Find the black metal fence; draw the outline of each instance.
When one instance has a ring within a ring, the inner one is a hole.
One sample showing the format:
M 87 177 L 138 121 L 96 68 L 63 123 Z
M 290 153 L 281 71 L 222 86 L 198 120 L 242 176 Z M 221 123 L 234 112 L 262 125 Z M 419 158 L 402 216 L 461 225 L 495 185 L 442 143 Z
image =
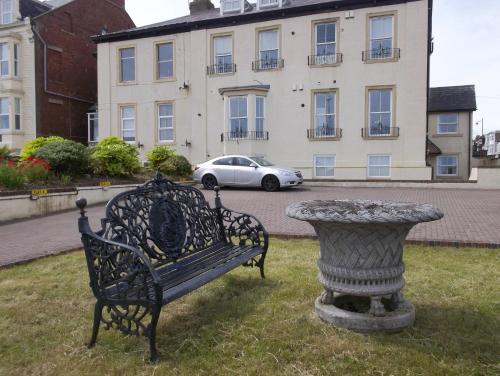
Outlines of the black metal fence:
M 375 49 L 364 51 L 362 53 L 362 61 L 374 61 L 388 59 L 398 59 L 401 57 L 401 53 L 400 48 L 378 48 L 380 49 Z
M 337 53 L 335 54 L 313 55 L 308 56 L 308 65 L 310 66 L 331 65 L 338 64 L 342 62 L 343 61 L 343 57 L 342 53 Z
M 216 64 L 208 66 L 207 67 L 207 74 L 210 75 L 234 73 L 236 72 L 236 64 Z
M 255 71 L 269 70 L 276 69 L 280 69 L 284 67 L 284 60 L 282 59 L 266 59 L 264 60 L 257 60 L 252 62 L 252 69 Z
M 317 127 L 319 128 L 308 129 L 307 131 L 307 135 L 308 139 L 314 139 L 335 138 L 340 138 L 342 135 L 342 129 L 338 128 L 329 128 Z
M 269 140 L 269 131 L 231 131 L 229 132 L 221 133 L 221 142 L 225 141 L 223 140 L 229 141 L 246 140 L 255 141 L 261 141 L 261 140 L 265 141 Z
M 362 127 L 361 131 L 362 137 L 399 137 L 400 132 L 400 128 L 398 127 L 394 127 L 374 126 L 376 127 L 371 127 L 367 129 Z

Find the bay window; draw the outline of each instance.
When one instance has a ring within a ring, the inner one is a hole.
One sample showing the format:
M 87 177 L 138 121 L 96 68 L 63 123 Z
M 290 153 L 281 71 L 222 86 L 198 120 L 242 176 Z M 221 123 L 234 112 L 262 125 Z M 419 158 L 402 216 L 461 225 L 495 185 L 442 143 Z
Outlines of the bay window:
M 10 54 L 9 43 L 5 42 L 4 43 L 0 43 L 0 75 L 3 76 L 8 76 L 9 74 L 9 66 Z
M 256 139 L 260 139 L 265 137 L 265 97 L 263 96 L 256 96 L 256 116 L 255 121 Z
M 13 22 L 13 0 L 1 0 L 0 3 L 0 11 L 1 15 L 0 19 L 2 24 L 8 24 Z
M 248 134 L 248 125 L 247 96 L 233 96 L 229 98 L 229 118 L 230 138 L 246 138 Z
M 14 97 L 14 129 L 17 131 L 21 130 L 21 99 L 16 97 L 15 99 Z
M 0 130 L 9 130 L 10 128 L 10 114 L 9 103 L 10 101 L 8 97 L 2 97 L 4 98 L 0 98 Z
M 14 73 L 14 77 L 19 77 L 19 44 L 15 43 L 13 46 L 13 59 Z

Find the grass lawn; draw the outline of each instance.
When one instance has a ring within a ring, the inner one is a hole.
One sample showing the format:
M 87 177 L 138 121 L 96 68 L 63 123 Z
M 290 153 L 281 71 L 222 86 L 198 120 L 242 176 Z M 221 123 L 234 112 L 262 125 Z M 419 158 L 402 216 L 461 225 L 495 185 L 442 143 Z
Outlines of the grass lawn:
M 101 330 L 96 347 L 90 350 L 84 346 L 91 332 L 93 298 L 90 291 L 83 252 L 47 258 L 25 265 L 0 270 L 0 375 L 295 375 L 498 375 L 500 371 L 500 252 L 492 250 L 432 248 L 408 246 L 405 251 L 407 286 L 404 293 L 415 304 L 417 319 L 414 327 L 401 333 L 389 335 L 363 335 L 337 329 L 319 321 L 313 313 L 314 299 L 321 293 L 316 278 L 317 241 L 283 241 L 272 239 L 267 261 L 267 280 L 261 280 L 257 269 L 240 268 L 164 308 L 158 327 L 158 345 L 161 360 L 156 364 L 149 364 L 147 340 L 143 338 L 125 337 L 118 332 Z

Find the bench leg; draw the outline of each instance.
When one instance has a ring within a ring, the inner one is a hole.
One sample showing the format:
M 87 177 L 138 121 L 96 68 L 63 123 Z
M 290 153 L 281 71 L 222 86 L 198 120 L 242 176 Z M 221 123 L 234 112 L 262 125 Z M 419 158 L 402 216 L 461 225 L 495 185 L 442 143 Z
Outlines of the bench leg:
M 101 321 L 102 315 L 103 304 L 99 301 L 97 301 L 95 305 L 94 314 L 94 320 L 92 334 L 91 338 L 87 346 L 89 348 L 93 347 L 95 345 L 97 338 Z
M 263 253 L 260 258 L 258 264 L 260 270 L 261 278 L 264 279 L 265 279 L 264 266 L 264 264 L 266 253 Z
M 149 335 L 150 353 L 150 361 L 152 362 L 156 362 L 158 358 L 158 354 L 156 346 L 156 329 L 160 314 L 161 310 L 160 308 L 155 307 L 152 312 L 152 316 L 151 323 L 150 322 L 148 337 Z

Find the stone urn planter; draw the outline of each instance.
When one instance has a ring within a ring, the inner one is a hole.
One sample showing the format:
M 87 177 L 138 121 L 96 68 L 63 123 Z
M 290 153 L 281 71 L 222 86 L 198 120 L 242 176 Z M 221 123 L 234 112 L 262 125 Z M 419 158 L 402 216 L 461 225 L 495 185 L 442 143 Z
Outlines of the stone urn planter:
M 378 331 L 398 331 L 413 324 L 415 317 L 415 310 L 412 304 L 404 298 L 401 292 L 404 284 L 403 244 L 409 232 L 416 224 L 440 219 L 444 216 L 441 211 L 428 204 L 421 204 L 358 200 L 340 200 L 324 201 L 317 200 L 294 203 L 285 210 L 289 217 L 308 222 L 313 226 L 320 240 L 319 281 L 325 291 L 316 299 L 315 306 L 317 315 L 323 320 L 339 327 L 363 332 Z

